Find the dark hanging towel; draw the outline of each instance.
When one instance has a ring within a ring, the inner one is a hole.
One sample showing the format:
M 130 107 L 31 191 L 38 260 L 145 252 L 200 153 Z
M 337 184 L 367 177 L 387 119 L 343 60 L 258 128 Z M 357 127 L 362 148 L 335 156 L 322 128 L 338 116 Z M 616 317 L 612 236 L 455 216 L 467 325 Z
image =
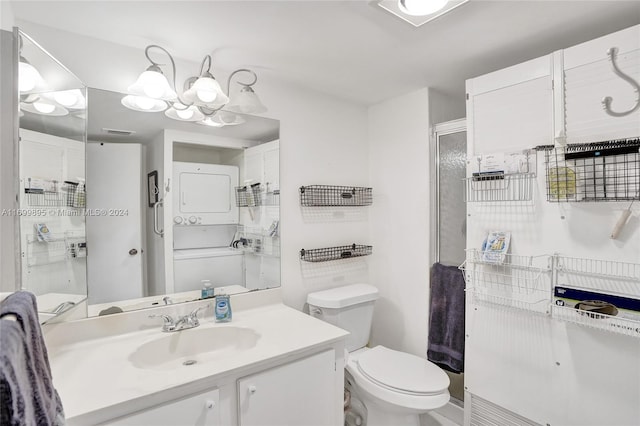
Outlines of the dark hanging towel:
M 43 426 L 61 426 L 65 424 L 64 412 L 59 395 L 53 386 L 50 366 L 47 351 L 38 320 L 36 299 L 33 294 L 25 291 L 19 291 L 9 296 L 0 303 L 0 319 L 2 330 L 0 334 L 0 424 L 10 426 L 34 425 Z M 15 316 L 15 321 L 1 318 L 8 315 Z
M 463 272 L 455 266 L 446 266 L 436 262 L 432 267 L 431 272 L 430 313 L 427 358 L 432 362 L 444 369 L 456 373 L 464 372 L 465 294 L 465 284 Z

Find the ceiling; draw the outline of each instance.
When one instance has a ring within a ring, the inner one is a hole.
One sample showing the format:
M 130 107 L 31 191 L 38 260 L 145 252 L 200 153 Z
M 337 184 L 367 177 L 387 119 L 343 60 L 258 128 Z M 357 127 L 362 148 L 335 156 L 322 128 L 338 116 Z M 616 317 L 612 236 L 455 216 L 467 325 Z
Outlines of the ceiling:
M 160 44 L 183 59 L 198 62 L 207 52 L 213 55 L 214 65 L 227 70 L 245 66 L 359 104 L 368 105 L 427 86 L 462 99 L 465 79 L 508 66 L 640 23 L 640 1 L 495 1 L 473 0 L 438 19 L 417 29 L 366 0 L 346 1 L 286 1 L 108 1 L 21 1 L 12 1 L 12 9 L 16 18 L 141 49 L 149 43 Z

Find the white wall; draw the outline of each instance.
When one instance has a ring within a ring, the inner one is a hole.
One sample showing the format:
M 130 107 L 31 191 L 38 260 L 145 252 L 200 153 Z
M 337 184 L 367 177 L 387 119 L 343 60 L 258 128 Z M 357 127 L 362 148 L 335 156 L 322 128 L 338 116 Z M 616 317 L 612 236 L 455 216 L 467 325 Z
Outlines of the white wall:
M 9 1 L 0 1 L 0 29 L 8 31 L 11 31 L 14 24 L 14 16 L 11 5 Z
M 379 344 L 425 357 L 427 344 L 428 321 L 430 250 L 430 169 L 429 146 L 430 124 L 455 118 L 465 104 L 438 94 L 433 95 L 427 88 L 385 101 L 370 107 L 368 117 L 369 139 L 369 163 L 370 183 L 374 190 L 374 201 L 371 212 L 370 231 L 375 260 L 371 265 L 370 271 L 372 282 L 380 290 L 380 298 L 377 303 L 374 318 L 372 344 Z

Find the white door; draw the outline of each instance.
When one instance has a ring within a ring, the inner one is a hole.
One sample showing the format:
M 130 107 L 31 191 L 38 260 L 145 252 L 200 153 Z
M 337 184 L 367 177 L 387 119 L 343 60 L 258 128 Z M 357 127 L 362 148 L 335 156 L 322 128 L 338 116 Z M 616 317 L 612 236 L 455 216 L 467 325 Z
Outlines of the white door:
M 87 253 L 88 296 L 90 304 L 103 303 L 127 299 L 143 297 L 142 238 L 141 199 L 141 148 L 140 144 L 88 143 L 87 148 L 87 196 L 86 201 L 87 213 Z

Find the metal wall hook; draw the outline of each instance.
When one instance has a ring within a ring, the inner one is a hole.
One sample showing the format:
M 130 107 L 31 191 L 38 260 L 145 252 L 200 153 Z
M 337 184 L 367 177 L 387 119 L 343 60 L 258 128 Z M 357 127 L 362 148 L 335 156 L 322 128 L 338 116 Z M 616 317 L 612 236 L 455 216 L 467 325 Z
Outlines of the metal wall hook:
M 614 73 L 633 86 L 636 94 L 636 102 L 633 108 L 624 112 L 616 112 L 611 110 L 612 97 L 608 96 L 601 101 L 604 109 L 606 113 L 614 117 L 622 117 L 631 114 L 640 108 L 640 84 L 631 77 L 620 70 L 616 63 L 616 58 L 618 51 L 617 47 L 612 47 L 607 51 L 607 55 L 611 63 Z

